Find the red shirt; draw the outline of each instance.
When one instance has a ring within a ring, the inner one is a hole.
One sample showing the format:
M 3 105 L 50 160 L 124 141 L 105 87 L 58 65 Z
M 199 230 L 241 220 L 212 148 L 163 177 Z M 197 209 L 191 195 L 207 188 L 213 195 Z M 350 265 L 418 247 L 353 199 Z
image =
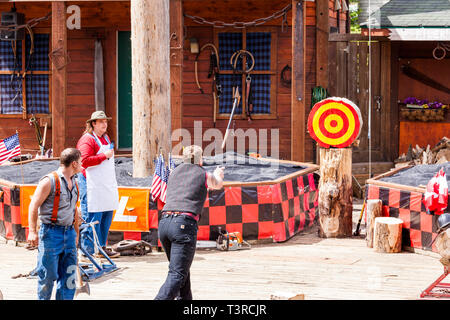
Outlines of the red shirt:
M 81 154 L 82 164 L 83 169 L 82 172 L 86 178 L 85 169 L 89 167 L 98 165 L 106 159 L 106 155 L 102 153 L 97 155 L 98 151 L 99 151 L 100 147 L 94 137 L 86 133 L 79 140 L 76 147 L 80 150 Z M 105 137 L 106 133 L 101 137 L 99 137 L 100 142 L 104 145 L 109 145 Z

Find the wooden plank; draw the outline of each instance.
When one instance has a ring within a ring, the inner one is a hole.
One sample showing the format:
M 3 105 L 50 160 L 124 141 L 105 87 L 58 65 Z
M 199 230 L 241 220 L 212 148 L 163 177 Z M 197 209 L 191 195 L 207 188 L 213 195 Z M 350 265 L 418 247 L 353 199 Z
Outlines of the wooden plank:
M 304 146 L 305 138 L 305 73 L 304 69 L 305 63 L 304 47 L 305 49 L 304 6 L 304 1 L 292 0 L 292 26 L 292 70 L 291 85 L 292 89 L 291 136 L 291 159 L 297 161 L 303 161 L 305 158 L 305 150 Z
M 337 81 L 337 69 L 336 58 L 337 42 L 329 42 L 328 45 L 328 82 L 329 88 L 328 86 L 328 91 L 331 96 L 336 96 L 337 84 L 336 79 Z
M 316 0 L 316 19 L 317 23 L 316 28 L 316 85 L 324 88 L 328 88 L 328 47 L 329 27 L 328 4 L 329 0 Z
M 380 82 L 381 86 L 380 90 L 381 102 L 381 111 L 382 115 L 381 122 L 381 141 L 380 145 L 382 151 L 385 156 L 386 160 L 393 161 L 395 158 L 392 157 L 391 141 L 390 137 L 392 136 L 393 129 L 391 125 L 391 121 L 390 117 L 391 113 L 391 104 L 390 106 L 391 97 L 391 42 L 382 42 L 380 45 L 381 54 L 380 52 L 380 64 L 381 62 L 380 71 Z
M 337 53 L 337 71 L 336 69 L 337 75 L 337 86 L 336 88 L 337 96 L 342 97 L 347 97 L 347 61 L 348 55 L 347 51 L 349 48 L 348 42 L 337 42 L 336 55 Z
M 330 33 L 328 39 L 328 41 L 339 41 L 337 42 L 344 41 L 369 41 L 369 37 L 364 35 L 358 34 L 354 34 L 334 33 Z M 380 36 L 371 36 L 371 41 L 390 41 L 388 37 Z
M 51 62 L 52 74 L 51 78 L 52 86 L 51 96 L 52 106 L 52 124 L 53 128 L 58 128 L 58 130 L 53 130 L 52 135 L 52 143 L 53 155 L 58 156 L 65 147 L 66 131 L 66 92 L 67 88 L 66 81 L 66 74 L 67 70 L 65 65 L 58 69 L 55 63 Z M 58 2 L 52 2 L 52 33 L 51 37 L 52 47 L 52 52 L 57 52 L 58 56 L 63 58 L 58 60 L 60 63 L 66 64 L 67 54 L 67 32 L 65 16 L 66 12 L 66 7 L 64 2 Z
M 170 0 L 170 33 L 171 37 L 170 46 L 170 70 L 171 92 L 171 108 L 172 128 L 172 132 L 177 129 L 182 128 L 181 120 L 183 116 L 182 108 L 183 98 L 183 41 L 184 37 L 182 0 Z M 171 145 L 175 145 L 178 141 L 173 141 Z

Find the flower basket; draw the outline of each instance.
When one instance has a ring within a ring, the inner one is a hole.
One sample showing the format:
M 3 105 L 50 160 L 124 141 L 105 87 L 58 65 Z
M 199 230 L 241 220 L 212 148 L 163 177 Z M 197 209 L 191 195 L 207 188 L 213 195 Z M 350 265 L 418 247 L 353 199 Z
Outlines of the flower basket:
M 411 121 L 434 122 L 444 121 L 446 119 L 445 114 L 446 108 L 433 109 L 407 108 L 402 108 L 400 111 L 401 117 L 407 120 Z

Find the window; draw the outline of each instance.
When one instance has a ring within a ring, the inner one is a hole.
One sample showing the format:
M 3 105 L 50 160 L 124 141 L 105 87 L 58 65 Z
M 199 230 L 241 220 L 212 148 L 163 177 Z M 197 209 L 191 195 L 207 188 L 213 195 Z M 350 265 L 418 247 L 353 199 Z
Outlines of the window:
M 215 29 L 215 44 L 218 49 L 219 56 L 220 78 L 220 82 L 222 90 L 217 109 L 217 119 L 228 119 L 231 113 L 233 104 L 233 88 L 238 86 L 241 98 L 239 104 L 236 108 L 234 118 L 237 119 L 247 119 L 249 112 L 251 119 L 276 119 L 277 114 L 276 103 L 276 64 L 277 60 L 276 53 L 277 34 L 275 28 L 265 27 L 257 27 L 259 28 L 237 29 Z M 250 68 L 252 64 L 251 57 L 246 54 L 240 55 L 236 61 L 236 66 L 234 70 L 230 60 L 235 52 L 241 50 L 245 50 L 251 53 L 254 58 L 254 67 L 248 74 L 244 71 Z
M 29 114 L 37 115 L 50 113 L 49 92 L 50 71 L 49 58 L 49 34 L 39 33 L 33 34 L 33 42 L 28 32 L 25 39 L 20 41 L 0 41 L 0 116 L 11 115 L 22 115 L 23 119 Z

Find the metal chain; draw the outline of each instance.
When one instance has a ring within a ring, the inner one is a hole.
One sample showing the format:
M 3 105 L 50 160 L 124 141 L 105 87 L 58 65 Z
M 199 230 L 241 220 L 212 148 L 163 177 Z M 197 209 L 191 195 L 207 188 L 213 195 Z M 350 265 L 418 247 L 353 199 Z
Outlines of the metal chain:
M 209 21 L 201 17 L 197 16 L 193 16 L 186 14 L 183 15 L 186 17 L 192 19 L 195 23 L 212 26 L 216 28 L 220 28 L 231 27 L 239 29 L 261 25 L 269 21 L 277 19 L 283 16 L 282 27 L 287 23 L 286 15 L 288 11 L 292 8 L 292 4 L 288 4 L 287 6 L 280 10 L 267 17 L 263 18 L 259 18 L 249 22 L 238 22 L 228 23 L 221 21 Z

